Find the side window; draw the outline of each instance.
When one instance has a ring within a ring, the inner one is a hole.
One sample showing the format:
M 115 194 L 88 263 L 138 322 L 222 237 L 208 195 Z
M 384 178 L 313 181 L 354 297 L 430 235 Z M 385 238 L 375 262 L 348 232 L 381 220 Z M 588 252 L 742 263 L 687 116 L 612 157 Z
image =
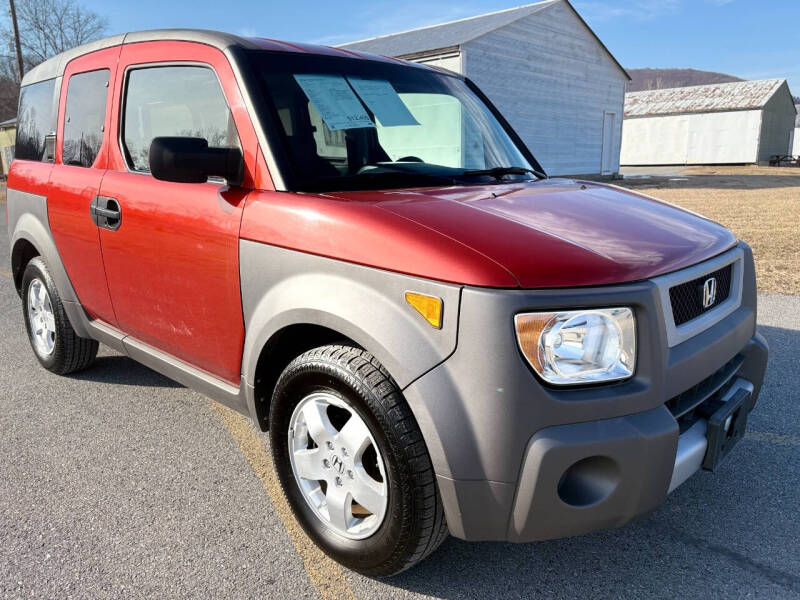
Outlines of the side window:
M 55 80 L 51 79 L 22 87 L 20 93 L 15 153 L 15 158 L 20 159 L 38 161 L 45 161 L 46 136 L 55 132 L 56 124 L 56 115 L 54 109 L 54 91 Z
M 199 137 L 206 139 L 210 147 L 241 147 L 230 111 L 215 73 L 209 68 L 197 66 L 144 67 L 130 71 L 127 79 L 123 123 L 123 139 L 129 165 L 133 170 L 145 172 L 149 171 L 149 149 L 153 138 L 164 136 Z
M 69 80 L 66 103 L 62 159 L 63 164 L 92 167 L 102 144 L 110 70 L 104 69 L 73 75 Z

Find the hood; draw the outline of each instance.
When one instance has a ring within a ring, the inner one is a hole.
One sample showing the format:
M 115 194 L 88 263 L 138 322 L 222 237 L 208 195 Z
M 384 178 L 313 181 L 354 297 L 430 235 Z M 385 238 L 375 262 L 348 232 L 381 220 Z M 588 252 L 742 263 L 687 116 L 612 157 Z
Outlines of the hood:
M 725 228 L 703 217 L 641 194 L 604 184 L 563 179 L 551 179 L 542 181 L 516 184 L 417 190 L 393 190 L 335 194 L 350 200 L 367 200 L 361 194 L 368 194 L 370 203 L 463 244 L 506 268 L 524 288 L 589 286 L 636 281 L 679 270 L 718 255 L 736 244 L 736 238 Z

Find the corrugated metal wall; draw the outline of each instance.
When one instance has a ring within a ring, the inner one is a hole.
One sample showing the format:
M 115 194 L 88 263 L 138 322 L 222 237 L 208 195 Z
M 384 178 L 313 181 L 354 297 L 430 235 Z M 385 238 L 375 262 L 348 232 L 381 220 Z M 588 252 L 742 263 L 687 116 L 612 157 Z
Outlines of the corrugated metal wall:
M 766 104 L 763 111 L 761 132 L 758 161 L 767 163 L 772 155 L 783 155 L 788 147 L 790 135 L 794 127 L 796 115 L 792 98 L 788 88 L 788 83 L 783 85 Z
M 663 165 L 752 163 L 756 161 L 761 127 L 761 111 L 754 110 L 631 118 L 625 120 L 623 126 L 621 160 L 621 165 Z
M 465 44 L 462 49 L 465 74 L 474 80 L 506 117 L 550 174 L 596 174 L 601 172 L 603 152 L 603 125 L 606 111 L 616 115 L 612 139 L 613 171 L 617 171 L 625 85 L 628 79 L 566 3 L 558 3 L 534 15 L 527 17 Z

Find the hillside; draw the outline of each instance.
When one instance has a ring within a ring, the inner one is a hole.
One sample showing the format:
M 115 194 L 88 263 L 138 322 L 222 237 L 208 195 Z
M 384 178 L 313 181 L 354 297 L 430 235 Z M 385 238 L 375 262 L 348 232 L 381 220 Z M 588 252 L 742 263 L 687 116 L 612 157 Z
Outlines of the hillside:
M 665 69 L 644 68 L 640 69 L 626 69 L 632 78 L 627 87 L 628 92 L 642 91 L 720 83 L 743 81 L 743 79 L 730 75 L 722 73 L 689 69 L 663 68 Z M 795 103 L 800 105 L 800 96 L 794 96 Z

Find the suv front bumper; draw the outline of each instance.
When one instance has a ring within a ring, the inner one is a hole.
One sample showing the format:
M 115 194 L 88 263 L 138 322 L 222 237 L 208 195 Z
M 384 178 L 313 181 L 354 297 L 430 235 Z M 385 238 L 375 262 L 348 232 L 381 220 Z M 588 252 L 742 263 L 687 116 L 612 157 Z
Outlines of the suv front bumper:
M 504 540 L 523 542 L 564 537 L 622 525 L 659 507 L 671 490 L 701 467 L 707 444 L 702 417 L 690 424 L 676 421 L 667 401 L 691 390 L 710 391 L 705 383 L 723 371 L 726 381 L 709 389 L 716 402 L 736 386 L 746 386 L 750 394 L 747 412 L 754 406 L 766 368 L 767 348 L 764 339 L 755 333 L 756 301 L 752 256 L 747 245 L 739 245 L 744 250 L 742 297 L 738 308 L 701 333 L 669 348 L 658 287 L 651 281 L 592 289 L 526 291 L 465 289 L 462 295 L 457 349 L 449 359 L 407 387 L 404 392 L 422 430 L 431 455 L 451 534 L 467 540 Z M 537 380 L 518 351 L 513 328 L 513 315 L 524 311 L 630 305 L 636 314 L 638 358 L 636 375 L 627 382 L 571 389 L 547 387 Z

